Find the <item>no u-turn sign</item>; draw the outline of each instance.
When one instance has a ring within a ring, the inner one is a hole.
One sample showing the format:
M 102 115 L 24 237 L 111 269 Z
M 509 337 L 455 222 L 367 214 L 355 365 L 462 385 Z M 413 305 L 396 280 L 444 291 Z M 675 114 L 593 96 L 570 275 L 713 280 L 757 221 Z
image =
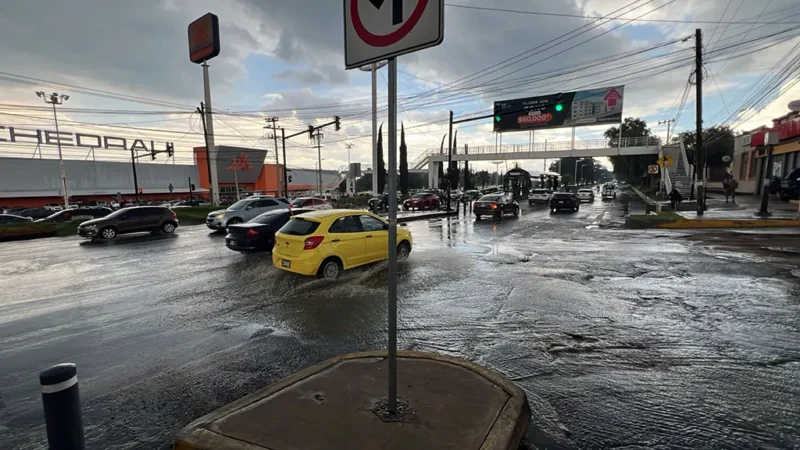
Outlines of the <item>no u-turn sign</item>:
M 438 45 L 442 42 L 444 34 L 444 0 L 344 0 L 345 67 L 351 69 L 399 55 Z

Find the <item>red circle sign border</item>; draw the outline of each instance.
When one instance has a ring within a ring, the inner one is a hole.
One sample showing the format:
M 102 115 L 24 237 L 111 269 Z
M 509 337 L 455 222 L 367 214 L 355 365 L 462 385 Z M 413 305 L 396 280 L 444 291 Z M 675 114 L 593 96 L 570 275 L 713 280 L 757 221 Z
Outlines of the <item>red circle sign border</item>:
M 358 9 L 358 4 L 359 0 L 350 0 L 350 14 L 353 27 L 360 39 L 370 46 L 377 47 L 384 47 L 395 44 L 409 34 L 417 24 L 422 16 L 429 0 L 418 0 L 417 6 L 408 19 L 400 28 L 386 35 L 377 35 L 370 32 L 361 21 Z

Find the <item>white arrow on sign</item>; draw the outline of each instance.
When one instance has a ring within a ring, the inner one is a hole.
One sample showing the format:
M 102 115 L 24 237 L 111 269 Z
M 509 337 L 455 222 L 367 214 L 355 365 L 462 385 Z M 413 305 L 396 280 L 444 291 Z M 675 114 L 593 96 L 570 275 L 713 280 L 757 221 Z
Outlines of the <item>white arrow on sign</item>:
M 437 45 L 442 42 L 444 34 L 444 0 L 344 0 L 345 65 L 347 70 Z

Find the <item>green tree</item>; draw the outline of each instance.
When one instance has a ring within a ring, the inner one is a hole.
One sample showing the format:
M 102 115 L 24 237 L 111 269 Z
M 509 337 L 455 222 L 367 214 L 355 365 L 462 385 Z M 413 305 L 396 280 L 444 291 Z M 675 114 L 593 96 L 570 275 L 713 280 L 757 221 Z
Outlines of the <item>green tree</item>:
M 571 174 L 566 174 L 562 176 L 562 178 L 561 185 L 566 186 L 574 184 L 574 176 Z
M 399 180 L 401 195 L 404 197 L 408 195 L 409 183 L 409 177 L 408 164 L 407 149 L 404 132 L 404 126 L 401 121 L 401 134 L 399 154 Z
M 491 174 L 486 170 L 481 170 L 474 174 L 473 178 L 476 186 L 479 185 L 483 188 L 485 188 L 487 184 L 491 183 Z
M 448 189 L 457 189 L 459 185 L 459 178 L 458 161 L 452 160 L 450 164 L 448 173 L 449 179 Z M 457 145 L 457 129 L 454 135 L 453 144 L 453 148 L 450 152 L 454 152 Z
M 382 123 L 379 128 L 377 144 L 378 162 L 379 167 L 377 177 L 378 192 L 373 194 L 383 194 L 386 182 L 387 174 L 386 168 L 384 160 L 382 142 Z
M 729 166 L 723 160 L 723 156 L 733 157 L 735 141 L 733 132 L 729 127 L 724 126 L 703 129 L 703 145 L 706 151 L 707 159 L 706 163 L 708 167 L 716 168 Z M 673 143 L 677 143 L 680 138 L 683 141 L 690 164 L 694 164 L 694 159 L 697 140 L 697 135 L 696 131 L 687 131 L 679 134 L 679 137 L 673 138 Z
M 441 189 L 446 183 L 444 167 L 444 162 L 438 164 L 438 185 Z M 440 147 L 440 154 L 444 154 L 444 143 L 447 136 L 446 132 L 443 136 Z
M 647 166 L 655 163 L 658 155 L 630 155 L 628 156 L 613 156 L 609 158 L 614 168 L 614 173 L 623 180 L 634 183 L 640 181 L 642 177 L 646 176 Z M 651 132 L 644 120 L 637 118 L 629 117 L 624 120 L 622 128 L 622 137 L 643 137 L 650 136 Z M 603 134 L 609 141 L 609 147 L 619 147 L 620 130 L 619 127 L 611 127 Z

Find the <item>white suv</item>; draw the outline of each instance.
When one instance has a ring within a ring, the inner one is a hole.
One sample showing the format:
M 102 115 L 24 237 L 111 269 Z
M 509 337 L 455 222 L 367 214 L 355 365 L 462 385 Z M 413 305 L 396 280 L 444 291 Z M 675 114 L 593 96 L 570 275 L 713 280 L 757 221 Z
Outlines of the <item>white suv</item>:
M 266 212 L 279 209 L 289 209 L 289 201 L 281 197 L 272 197 L 254 196 L 239 201 L 230 206 L 228 209 L 215 211 L 208 215 L 206 224 L 208 228 L 219 231 L 226 230 L 229 225 L 246 222 L 255 217 Z

